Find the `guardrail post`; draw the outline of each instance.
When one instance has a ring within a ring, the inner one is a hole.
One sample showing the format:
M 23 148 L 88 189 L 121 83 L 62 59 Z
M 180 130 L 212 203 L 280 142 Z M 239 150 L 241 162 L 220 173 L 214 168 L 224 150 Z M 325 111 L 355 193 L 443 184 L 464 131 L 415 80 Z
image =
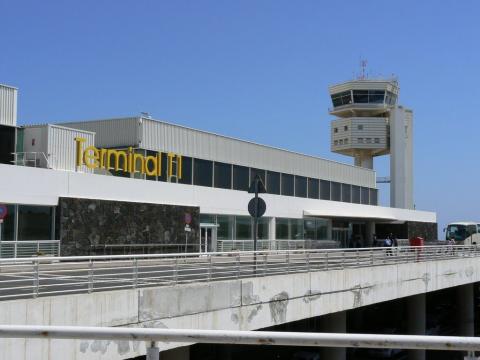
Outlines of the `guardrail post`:
M 209 259 L 208 276 L 208 281 L 211 281 L 212 277 L 212 255 L 209 255 Z
M 286 255 L 287 269 L 287 273 L 290 273 L 290 252 L 289 254 L 288 249 Z
M 237 254 L 236 257 L 236 278 L 238 279 L 240 275 L 240 254 Z
M 135 258 L 133 260 L 133 283 L 132 285 L 134 289 L 138 287 L 138 260 L 139 259 Z
M 93 263 L 90 259 L 88 267 L 88 293 L 91 293 L 93 290 L 93 285 L 94 287 L 93 281 L 94 283 L 93 272 Z
M 34 260 L 34 268 L 33 291 L 33 296 L 34 298 L 38 297 L 39 293 L 39 262 L 38 260 Z
M 267 258 L 267 254 L 264 254 L 264 276 L 266 276 L 267 272 L 268 262 Z
M 179 263 L 178 261 L 178 257 L 175 258 L 174 273 L 174 279 L 173 279 L 175 284 L 178 284 L 178 267 Z

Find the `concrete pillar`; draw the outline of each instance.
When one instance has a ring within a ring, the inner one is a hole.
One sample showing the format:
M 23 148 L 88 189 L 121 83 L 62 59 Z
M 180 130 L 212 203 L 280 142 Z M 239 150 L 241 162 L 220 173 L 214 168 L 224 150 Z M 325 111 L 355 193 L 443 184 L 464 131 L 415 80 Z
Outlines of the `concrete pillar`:
M 269 248 L 273 250 L 277 249 L 276 248 L 276 218 L 274 217 L 272 217 L 269 222 L 269 234 L 270 246 Z
M 426 329 L 426 294 L 418 294 L 420 295 L 411 296 L 407 298 L 407 317 L 408 321 L 407 326 L 407 331 L 409 335 L 425 335 Z M 408 360 L 425 360 L 425 350 L 408 350 Z
M 336 313 L 330 314 L 320 317 L 320 328 L 322 332 L 331 333 L 346 333 L 346 311 Z M 321 359 L 336 360 L 346 360 L 346 348 L 338 348 L 326 347 L 322 349 L 322 354 Z
M 373 243 L 373 237 L 376 231 L 375 228 L 375 222 L 373 221 L 368 221 L 366 224 L 366 238 L 363 245 L 365 247 L 374 246 L 377 245 Z
M 371 153 L 369 152 L 362 152 L 355 154 L 354 161 L 355 166 L 364 167 L 364 168 L 373 169 L 373 157 Z
M 474 289 L 473 284 L 468 284 L 461 286 L 457 287 L 457 327 L 459 336 L 474 336 Z

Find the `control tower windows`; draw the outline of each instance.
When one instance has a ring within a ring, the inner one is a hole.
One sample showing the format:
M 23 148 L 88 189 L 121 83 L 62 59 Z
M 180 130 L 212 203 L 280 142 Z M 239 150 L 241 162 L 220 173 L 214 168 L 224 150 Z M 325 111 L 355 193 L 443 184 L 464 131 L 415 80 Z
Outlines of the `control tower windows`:
M 348 131 L 348 126 L 344 126 L 344 131 Z
M 386 104 L 390 105 L 394 105 L 396 103 L 397 97 L 396 95 L 388 91 L 387 92 L 385 102 Z
M 331 95 L 333 106 L 335 107 L 351 104 L 352 102 L 351 92 L 349 91 L 339 93 Z
M 363 130 L 364 128 L 363 124 L 359 124 L 357 127 L 358 130 Z
M 380 104 L 384 102 L 385 95 L 385 91 L 381 90 L 353 90 L 353 102 L 356 103 L 367 103 Z

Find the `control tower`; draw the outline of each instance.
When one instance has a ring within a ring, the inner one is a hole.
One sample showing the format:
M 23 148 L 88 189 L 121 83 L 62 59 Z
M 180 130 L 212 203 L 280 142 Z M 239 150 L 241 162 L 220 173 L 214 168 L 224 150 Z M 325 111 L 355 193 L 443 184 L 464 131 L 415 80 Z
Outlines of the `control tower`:
M 330 114 L 337 117 L 331 123 L 331 151 L 354 157 L 354 165 L 373 169 L 373 156 L 390 155 L 390 206 L 398 208 L 413 209 L 413 172 L 412 145 L 413 139 L 412 128 L 413 116 L 412 111 L 398 104 L 399 85 L 396 80 L 381 80 L 359 79 L 328 87 L 334 107 L 330 109 Z

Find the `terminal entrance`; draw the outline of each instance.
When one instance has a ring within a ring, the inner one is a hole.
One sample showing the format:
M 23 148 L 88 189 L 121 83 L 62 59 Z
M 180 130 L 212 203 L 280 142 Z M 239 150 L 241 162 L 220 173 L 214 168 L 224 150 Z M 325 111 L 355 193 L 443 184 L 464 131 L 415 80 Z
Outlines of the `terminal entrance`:
M 212 252 L 216 251 L 217 247 L 217 232 L 218 224 L 210 223 L 200 223 L 200 235 L 199 252 L 202 253 Z

